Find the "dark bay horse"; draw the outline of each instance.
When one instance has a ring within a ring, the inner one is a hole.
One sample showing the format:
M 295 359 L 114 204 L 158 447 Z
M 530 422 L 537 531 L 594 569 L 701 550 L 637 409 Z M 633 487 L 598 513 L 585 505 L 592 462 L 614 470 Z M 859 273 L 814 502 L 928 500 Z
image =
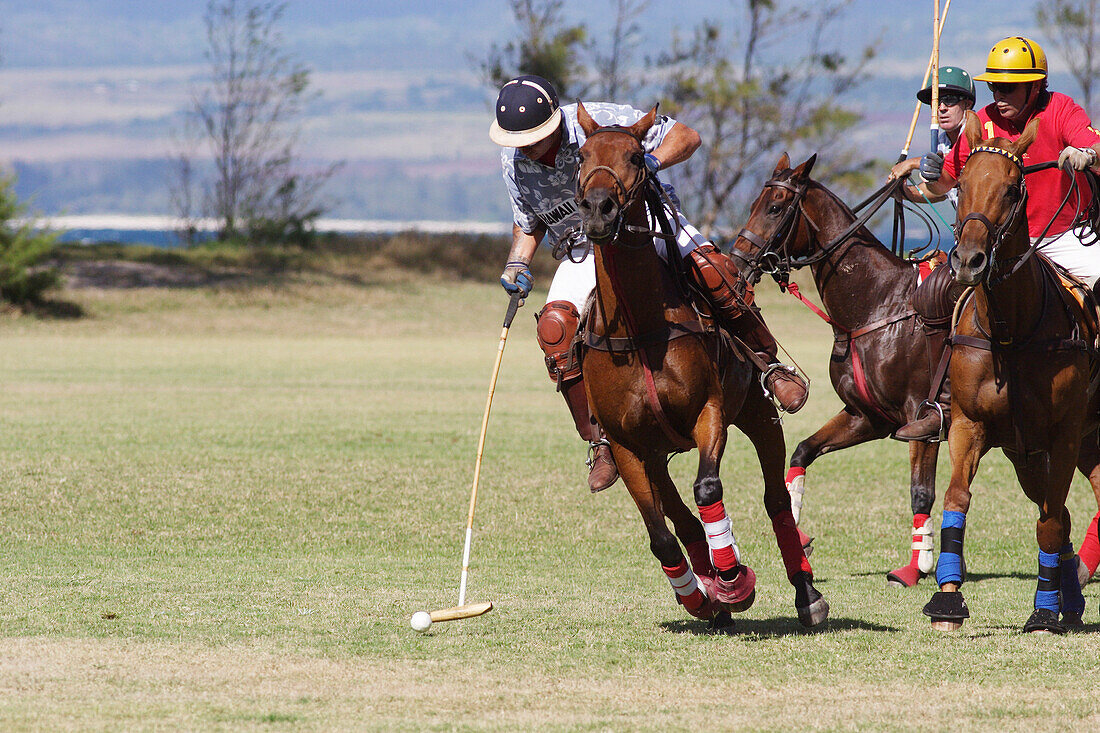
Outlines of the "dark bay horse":
M 999 137 L 983 141 L 977 117 L 971 113 L 965 131 L 972 151 L 959 178 L 958 218 L 955 227 L 957 246 L 951 257 L 956 280 L 975 289 L 961 308 L 951 342 L 952 423 L 948 437 L 953 471 L 945 497 L 937 580 L 941 589 L 923 609 L 937 629 L 957 629 L 969 615 L 959 589 L 964 579 L 963 542 L 973 480 L 981 458 L 991 447 L 1000 447 L 1012 463 L 1023 491 L 1040 509 L 1035 533 L 1039 547 L 1038 579 L 1033 612 L 1023 630 L 1064 633 L 1066 624 L 1080 623 L 1084 607 L 1070 535 L 1070 516 L 1065 503 L 1075 466 L 1091 476 L 1100 458 L 1095 432 L 1099 407 L 1092 377 L 1095 367 L 1095 324 L 1063 286 L 1050 263 L 1034 252 L 1028 234 L 1023 155 L 1035 138 L 1039 119 L 1032 120 L 1015 143 Z
M 592 413 L 606 433 L 619 471 L 646 524 L 651 548 L 682 605 L 696 618 L 729 620 L 727 612 L 746 610 L 755 596 L 755 573 L 742 563 L 724 503 L 719 467 L 727 439 L 727 426 L 731 423 L 748 436 L 758 455 L 764 477 L 764 501 L 795 596 L 799 622 L 810 627 L 826 619 L 829 606 L 813 585 L 812 571 L 799 540 L 783 480 L 784 442 L 775 407 L 754 380 L 754 366 L 732 355 L 719 331 L 703 320 L 658 255 L 644 198 L 659 185 L 644 167 L 642 140 L 655 121 L 656 107 L 631 127 L 600 127 L 580 104 L 577 117 L 588 139 L 582 148 L 577 197 L 586 237 L 595 247 L 596 291 L 583 358 L 583 373 Z M 669 454 L 698 447 L 699 461 L 693 497 L 705 524 L 685 505 L 668 473 Z M 680 257 L 674 241 L 666 242 L 670 258 Z M 664 517 L 671 519 L 676 535 L 669 530 Z
M 845 407 L 822 427 L 798 444 L 791 458 L 786 481 L 796 507 L 801 505 L 806 469 L 822 454 L 887 437 L 914 417 L 929 393 L 934 364 L 930 364 L 928 339 L 910 302 L 918 283 L 918 268 L 913 262 L 897 257 L 881 244 L 836 195 L 809 177 L 817 155 L 791 170 L 789 157 L 785 153 L 752 206 L 749 219 L 735 241 L 733 253 L 744 275 L 755 283 L 765 271 L 785 280 L 792 269 L 809 266 L 835 336 L 830 363 L 830 381 Z M 929 517 L 935 498 L 935 480 L 938 443 L 909 442 L 911 506 L 914 517 L 910 562 L 886 574 L 893 585 L 912 586 L 931 571 L 934 563 Z

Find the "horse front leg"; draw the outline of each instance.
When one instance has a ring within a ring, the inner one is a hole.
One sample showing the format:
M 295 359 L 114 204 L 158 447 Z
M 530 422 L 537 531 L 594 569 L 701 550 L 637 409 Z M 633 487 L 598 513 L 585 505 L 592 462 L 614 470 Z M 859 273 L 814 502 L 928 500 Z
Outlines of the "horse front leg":
M 932 628 L 945 631 L 959 630 L 969 613 L 959 588 L 965 579 L 965 563 L 963 557 L 963 546 L 966 518 L 971 499 L 970 487 L 981 459 L 990 447 L 987 432 L 983 424 L 971 420 L 958 410 L 959 414 L 954 415 L 949 435 L 949 447 L 952 464 L 952 476 L 944 498 L 944 508 L 941 529 L 940 555 L 936 570 L 937 583 L 940 589 L 923 608 L 923 613 L 931 618 Z
M 1100 537 L 1098 537 L 1098 521 L 1100 521 L 1100 435 L 1094 430 L 1083 437 L 1076 466 L 1089 482 L 1096 498 L 1098 511 L 1090 523 L 1078 552 L 1077 572 L 1079 585 L 1083 587 L 1095 574 L 1100 563 Z
M 661 497 L 661 481 L 672 483 L 667 473 L 667 468 L 661 457 L 653 457 L 648 462 L 614 441 L 610 441 L 612 453 L 628 491 L 639 510 L 649 537 L 651 551 L 661 564 L 662 570 L 673 589 L 676 599 L 691 615 L 704 620 L 712 619 L 717 611 L 707 594 L 699 579 L 689 566 L 674 535 L 670 532 L 665 521 Z
M 829 605 L 813 585 L 813 572 L 792 512 L 791 499 L 782 479 L 785 448 L 782 430 L 773 404 L 757 390 L 749 394 L 734 424 L 749 437 L 757 454 L 764 480 L 764 501 L 789 580 L 795 589 L 795 604 L 799 620 L 806 627 L 816 626 L 828 618 Z
M 1070 516 L 1065 504 L 1078 452 L 1076 441 L 1055 434 L 1052 439 L 1053 448 L 1047 452 L 1027 456 L 1011 455 L 1023 491 L 1039 507 L 1039 517 L 1036 524 L 1036 538 L 1038 546 L 1038 575 L 1033 612 L 1023 628 L 1027 632 L 1065 633 L 1065 624 L 1080 625 L 1085 603 L 1078 580 L 1070 536 Z M 1075 437 L 1077 432 L 1074 428 L 1070 433 Z
M 717 575 L 714 585 L 715 598 L 733 612 L 746 611 L 754 602 L 756 577 L 754 571 L 742 562 L 730 518 L 724 506 L 723 486 L 718 472 L 727 437 L 721 403 L 712 399 L 704 407 L 697 420 L 692 436 L 699 451 L 698 471 L 693 487 L 694 498 L 705 530 L 711 559 Z
M 912 587 L 931 572 L 935 564 L 930 513 L 935 500 L 935 481 L 939 444 L 917 441 L 909 441 L 911 476 L 910 492 L 913 516 L 911 554 L 909 563 L 886 574 L 888 584 L 900 587 Z

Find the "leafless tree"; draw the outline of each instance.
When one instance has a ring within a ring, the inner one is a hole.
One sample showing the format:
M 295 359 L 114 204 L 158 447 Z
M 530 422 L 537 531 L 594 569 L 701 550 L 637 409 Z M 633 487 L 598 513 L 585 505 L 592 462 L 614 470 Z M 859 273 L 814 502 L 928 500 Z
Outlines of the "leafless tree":
M 247 237 L 284 241 L 309 231 L 324 209 L 320 190 L 335 169 L 333 165 L 319 172 L 303 172 L 298 156 L 299 120 L 306 104 L 316 96 L 310 90 L 310 71 L 283 51 L 284 43 L 279 27 L 287 3 L 269 1 L 209 0 L 204 17 L 210 78 L 206 86 L 195 94 L 191 108 L 212 161 L 212 177 L 203 188 L 203 207 L 207 215 L 219 221 L 219 236 L 224 239 Z M 189 183 L 196 175 L 193 156 L 184 153 L 180 158 L 178 206 L 193 206 Z
M 814 171 L 827 181 L 862 187 L 873 161 L 860 159 L 855 146 L 845 142 L 845 135 L 859 120 L 858 112 L 843 105 L 844 95 L 862 80 L 864 67 L 874 54 L 873 46 L 857 49 L 854 59 L 828 47 L 829 29 L 840 20 L 851 0 L 820 0 L 812 5 L 772 0 L 735 0 L 731 22 L 708 21 L 697 27 L 689 40 L 674 38 L 672 51 L 659 60 L 669 74 L 664 97 L 664 109 L 681 121 L 699 130 L 705 146 L 682 166 L 680 196 L 703 232 L 720 240 L 729 237 L 764 176 L 785 149 L 800 154 L 801 149 L 827 151 Z
M 640 33 L 640 25 L 637 20 L 649 6 L 649 0 L 611 0 L 615 13 L 615 17 L 607 53 L 596 52 L 595 72 L 598 77 L 597 89 L 602 99 L 610 101 L 620 101 L 621 96 L 630 102 L 629 98 L 638 91 L 639 85 L 631 80 L 629 67 L 633 52 L 639 43 Z
M 1054 41 L 1069 67 L 1071 73 L 1082 89 L 1081 105 L 1091 114 L 1097 111 L 1092 106 L 1094 88 L 1100 76 L 1100 50 L 1097 46 L 1100 41 L 1100 0 L 1047 0 L 1036 7 L 1036 18 L 1041 27 Z

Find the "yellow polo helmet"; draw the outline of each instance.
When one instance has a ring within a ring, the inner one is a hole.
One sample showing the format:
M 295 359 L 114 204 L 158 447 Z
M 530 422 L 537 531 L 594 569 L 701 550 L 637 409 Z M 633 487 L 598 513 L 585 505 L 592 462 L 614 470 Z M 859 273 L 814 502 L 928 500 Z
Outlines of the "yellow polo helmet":
M 985 73 L 974 77 L 974 81 L 995 82 L 1023 82 L 1040 80 L 1046 78 L 1048 73 L 1046 54 L 1038 43 L 1023 37 L 1016 36 L 1006 38 L 994 45 L 989 54 Z

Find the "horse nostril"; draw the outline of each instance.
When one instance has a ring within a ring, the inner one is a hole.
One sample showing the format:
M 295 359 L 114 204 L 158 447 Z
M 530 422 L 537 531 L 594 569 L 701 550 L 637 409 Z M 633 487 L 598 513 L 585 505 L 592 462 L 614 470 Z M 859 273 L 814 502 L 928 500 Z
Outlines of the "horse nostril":
M 592 205 L 590 201 L 586 198 L 579 200 L 579 207 L 584 210 L 590 210 Z
M 985 253 L 979 251 L 972 256 L 968 264 L 971 269 L 975 271 L 979 271 L 983 269 L 985 265 L 986 259 Z
M 599 212 L 604 216 L 610 216 L 614 209 L 614 202 L 609 198 L 605 199 L 601 202 Z

